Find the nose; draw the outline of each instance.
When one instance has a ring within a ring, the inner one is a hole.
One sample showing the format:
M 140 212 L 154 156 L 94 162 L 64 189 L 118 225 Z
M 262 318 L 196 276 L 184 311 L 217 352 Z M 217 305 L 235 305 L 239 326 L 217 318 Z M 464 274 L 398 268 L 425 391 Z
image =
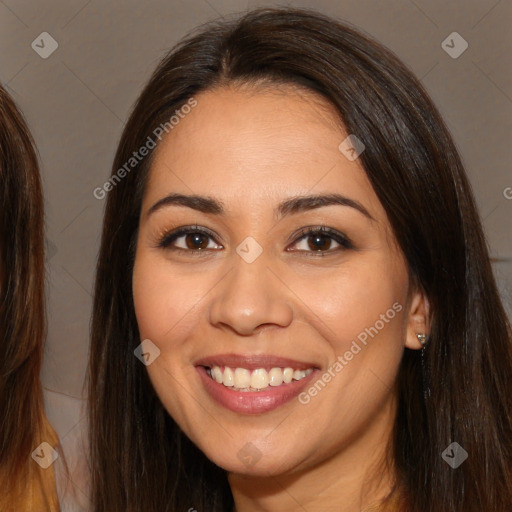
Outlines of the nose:
M 271 326 L 286 327 L 291 323 L 293 316 L 292 302 L 293 294 L 272 268 L 264 253 L 255 260 L 249 264 L 236 254 L 233 255 L 233 265 L 231 269 L 214 289 L 214 293 L 209 311 L 210 323 L 214 326 L 233 330 L 239 335 L 247 336 L 253 334 L 258 330 Z

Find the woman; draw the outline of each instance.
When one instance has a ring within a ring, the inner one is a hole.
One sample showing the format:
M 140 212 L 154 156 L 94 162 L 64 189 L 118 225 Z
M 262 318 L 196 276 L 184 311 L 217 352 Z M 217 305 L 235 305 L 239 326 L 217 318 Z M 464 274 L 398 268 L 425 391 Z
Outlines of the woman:
M 111 177 L 102 189 L 108 194 L 96 281 L 89 377 L 93 503 L 95 511 L 253 510 L 506 511 L 512 504 L 511 346 L 510 327 L 498 294 L 469 182 L 447 129 L 422 86 L 391 52 L 351 28 L 309 10 L 256 10 L 235 21 L 209 24 L 180 44 L 162 61 L 141 94 L 121 137 Z
M 22 115 L 7 92 L 0 86 L 0 180 L 2 184 L 0 226 L 0 416 L 1 420 L 0 433 L 0 511 L 59 511 L 53 464 L 58 440 L 44 413 L 42 389 L 40 378 L 45 328 L 44 289 L 44 267 L 43 202 L 38 163 L 33 141 Z

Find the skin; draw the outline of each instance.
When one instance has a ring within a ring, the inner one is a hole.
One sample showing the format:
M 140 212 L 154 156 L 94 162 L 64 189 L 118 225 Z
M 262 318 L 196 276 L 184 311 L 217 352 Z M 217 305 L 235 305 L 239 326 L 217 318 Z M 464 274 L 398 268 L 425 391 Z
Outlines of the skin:
M 358 511 L 388 494 L 394 479 L 393 464 L 386 455 L 396 412 L 396 390 L 394 385 L 404 348 L 420 349 L 416 333 L 428 333 L 428 303 L 422 292 L 411 287 L 406 262 L 395 241 L 384 210 L 372 188 L 359 160 L 349 161 L 337 148 L 346 135 L 331 106 L 317 94 L 288 86 L 242 87 L 228 86 L 196 95 L 197 104 L 161 143 L 149 175 L 142 206 L 133 279 L 134 301 L 141 339 L 150 339 L 162 352 L 147 369 L 156 392 L 169 413 L 205 455 L 228 472 L 237 511 Z M 205 391 L 193 363 L 199 358 L 223 353 L 270 354 L 315 363 L 320 369 L 319 378 L 367 327 L 372 326 L 396 301 L 403 307 L 306 406 L 294 399 L 272 411 L 257 415 L 237 414 L 215 403 Z M 330 205 L 278 218 L 272 213 L 277 204 L 290 196 L 339 193 L 363 205 L 373 220 L 350 206 Z M 170 193 L 207 195 L 223 202 L 225 215 L 205 214 L 184 206 L 171 205 L 148 214 L 150 207 Z M 346 235 L 356 248 L 347 250 L 334 240 L 296 236 L 301 227 L 325 225 Z M 194 235 L 182 236 L 167 248 L 157 247 L 162 236 L 179 227 L 196 224 L 212 231 L 216 238 L 202 237 L 194 246 Z M 253 263 L 246 263 L 235 250 L 248 235 L 254 238 L 264 251 Z M 250 468 L 236 455 L 250 441 L 262 457 Z M 172 251 L 172 246 L 182 248 L 187 252 Z M 190 247 L 205 247 L 194 253 Z

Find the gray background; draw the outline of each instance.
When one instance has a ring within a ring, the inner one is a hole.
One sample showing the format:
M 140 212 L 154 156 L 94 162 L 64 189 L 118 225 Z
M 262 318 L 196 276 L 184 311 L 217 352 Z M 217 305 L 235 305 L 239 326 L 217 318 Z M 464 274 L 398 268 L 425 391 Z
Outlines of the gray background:
M 0 81 L 7 87 L 26 115 L 40 151 L 45 194 L 48 253 L 49 332 L 42 378 L 45 388 L 76 400 L 81 399 L 87 358 L 93 280 L 104 202 L 93 197 L 93 190 L 108 178 L 117 142 L 131 106 L 162 55 L 189 30 L 210 19 L 228 15 L 258 6 L 280 4 L 254 1 L 219 0 L 115 1 L 59 0 L 50 1 L 4 0 L 0 2 Z M 504 190 L 512 185 L 511 159 L 512 91 L 511 41 L 512 2 L 504 0 L 467 0 L 451 1 L 390 0 L 290 2 L 294 7 L 309 7 L 350 22 L 391 48 L 419 77 L 441 111 L 458 145 L 474 188 L 493 257 L 505 259 L 512 257 L 510 221 L 512 217 L 512 200 L 505 199 Z M 512 263 L 496 260 L 494 266 L 508 312 L 512 310 Z M 50 419 L 56 424 L 61 437 L 71 430 L 78 419 L 54 400 Z M 458 59 L 451 58 L 441 47 L 442 41 L 456 30 L 470 45 Z M 48 32 L 58 43 L 58 48 L 48 59 L 42 59 L 30 45 L 43 32 Z

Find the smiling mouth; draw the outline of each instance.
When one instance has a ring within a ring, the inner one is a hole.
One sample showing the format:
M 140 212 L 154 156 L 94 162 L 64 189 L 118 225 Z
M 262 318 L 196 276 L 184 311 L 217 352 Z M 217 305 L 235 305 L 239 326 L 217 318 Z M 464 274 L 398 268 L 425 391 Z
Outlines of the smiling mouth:
M 272 411 L 289 402 L 301 392 L 316 376 L 320 369 L 314 362 L 299 361 L 294 359 L 267 354 L 242 354 L 226 353 L 206 357 L 195 361 L 194 365 L 205 390 L 216 403 L 238 414 L 256 415 Z
M 258 392 L 273 387 L 283 387 L 289 384 L 293 381 L 300 381 L 312 373 L 314 369 L 313 367 L 303 370 L 296 370 L 291 367 L 287 367 L 257 368 L 252 370 L 240 367 L 233 368 L 226 366 L 213 366 L 211 367 L 205 367 L 206 373 L 211 379 L 236 392 Z

